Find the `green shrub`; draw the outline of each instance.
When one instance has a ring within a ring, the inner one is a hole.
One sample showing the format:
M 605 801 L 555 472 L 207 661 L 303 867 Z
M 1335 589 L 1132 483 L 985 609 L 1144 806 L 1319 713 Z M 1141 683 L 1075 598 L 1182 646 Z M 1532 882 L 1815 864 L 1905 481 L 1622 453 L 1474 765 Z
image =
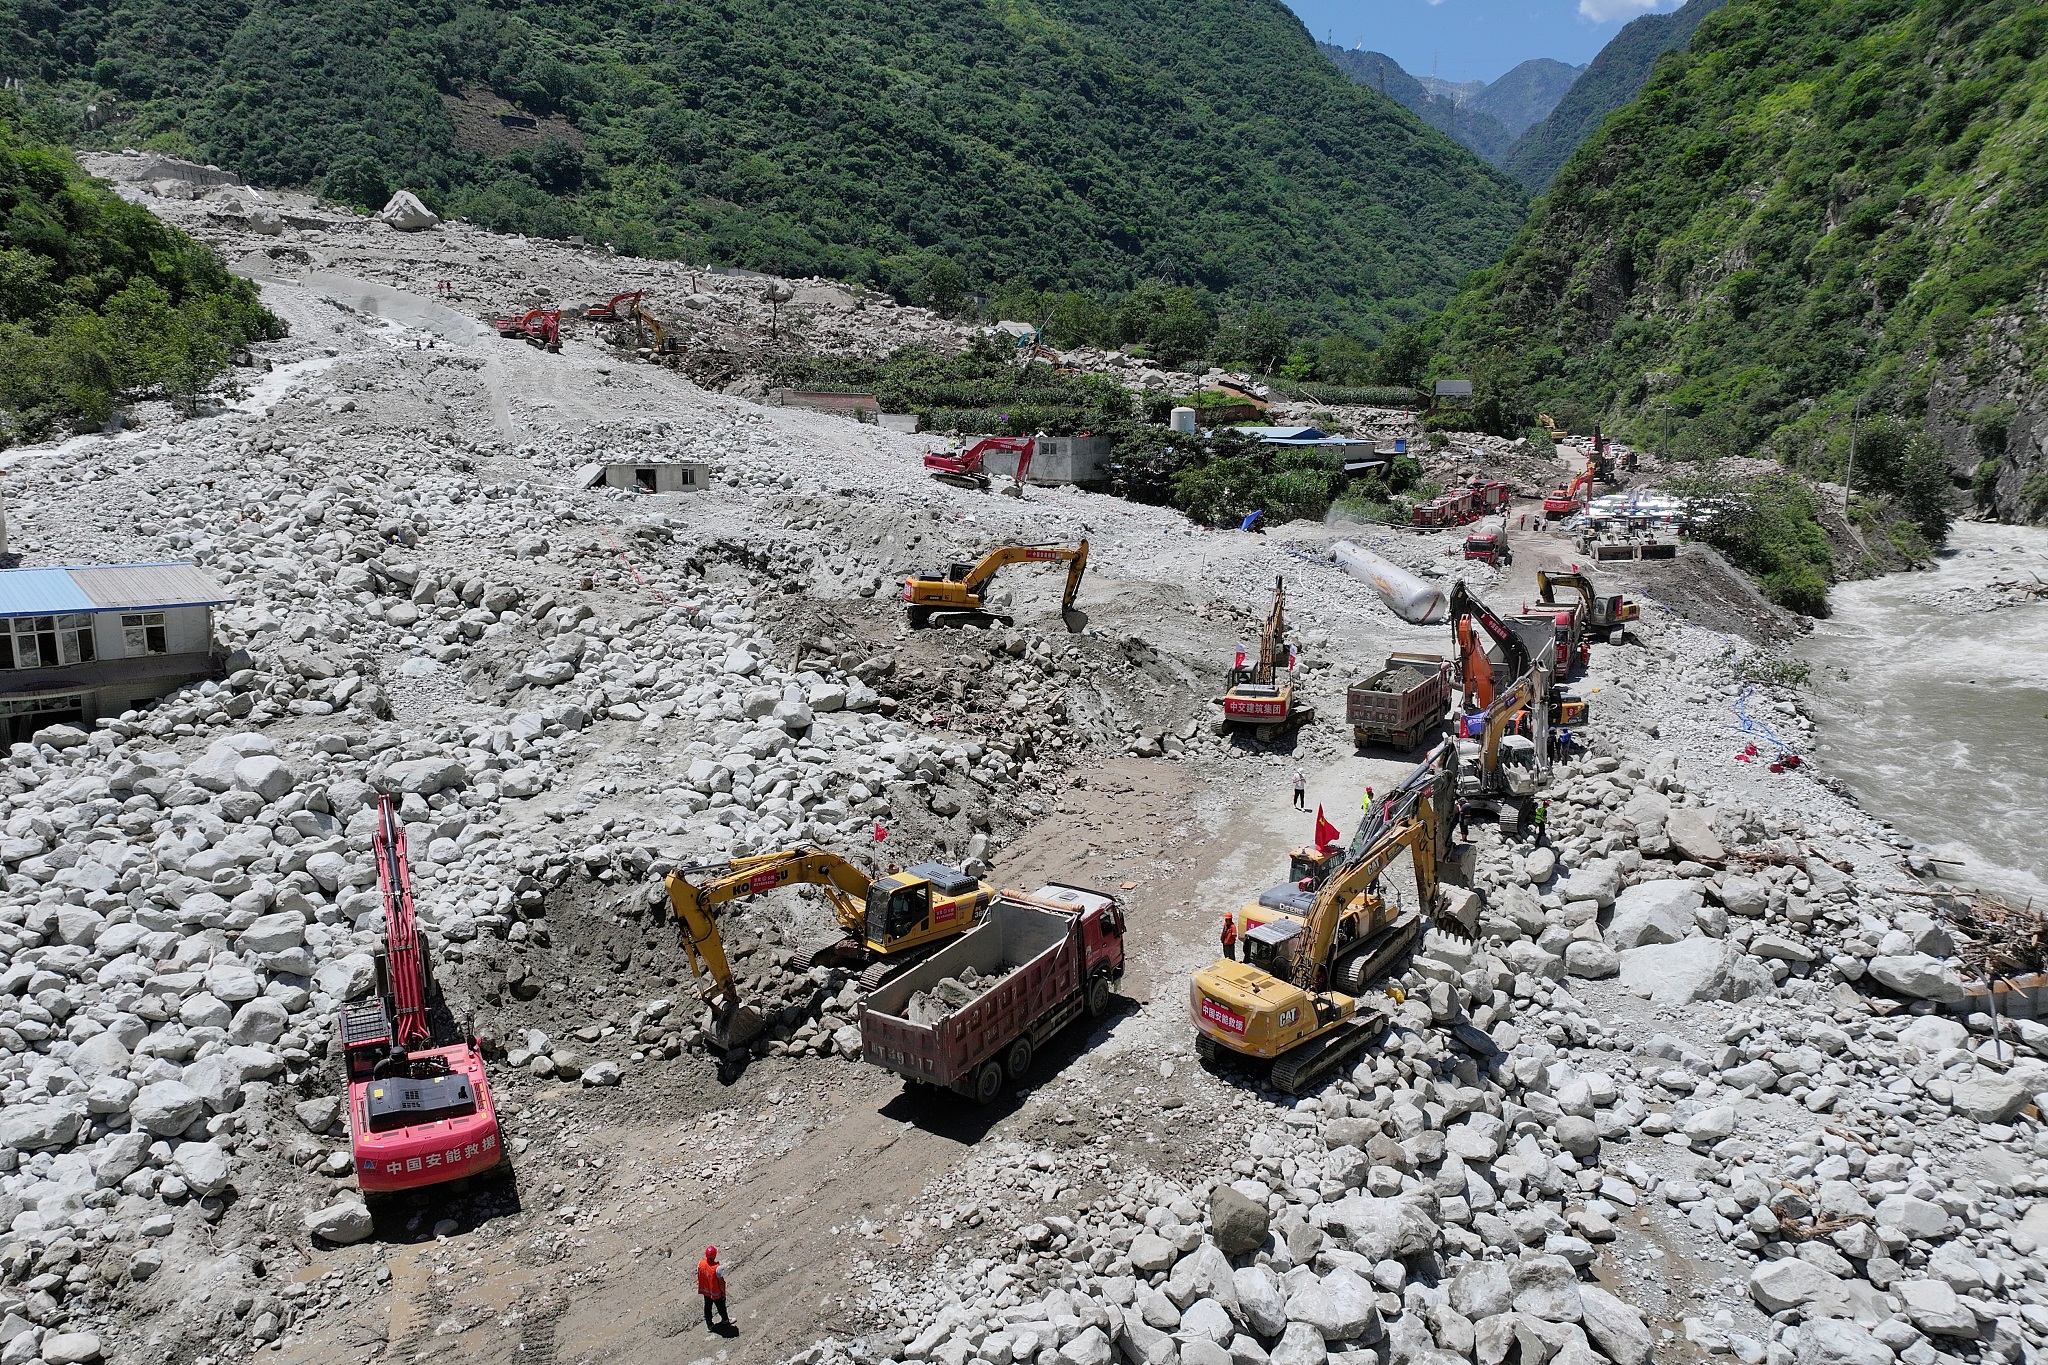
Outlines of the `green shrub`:
M 1771 473 L 1748 481 L 1728 480 L 1707 471 L 1675 482 L 1673 491 L 1719 507 L 1700 533 L 1736 565 L 1753 576 L 1771 601 L 1806 616 L 1828 615 L 1827 591 L 1833 564 L 1832 549 L 1818 521 L 1819 507 L 1806 483 L 1790 473 Z
M 0 95 L 0 323 L 0 445 L 41 438 L 63 423 L 87 430 L 104 424 L 121 402 L 151 394 L 190 403 L 230 367 L 235 351 L 251 340 L 283 335 L 283 324 L 261 307 L 253 284 L 230 275 L 214 253 L 85 176 L 66 154 L 22 132 L 13 97 Z

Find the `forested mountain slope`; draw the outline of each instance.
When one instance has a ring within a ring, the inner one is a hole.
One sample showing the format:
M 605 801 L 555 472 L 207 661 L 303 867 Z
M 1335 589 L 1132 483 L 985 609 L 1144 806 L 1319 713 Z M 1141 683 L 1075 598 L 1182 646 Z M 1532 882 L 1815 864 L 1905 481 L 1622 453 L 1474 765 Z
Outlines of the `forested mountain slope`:
M 1433 92 L 1386 54 L 1362 49 L 1348 49 L 1318 42 L 1319 51 L 1356 83 L 1381 93 L 1411 110 L 1424 122 L 1491 162 L 1499 162 L 1513 142 L 1515 136 L 1490 114 L 1459 105 L 1454 99 Z
M 1673 13 L 1644 15 L 1624 26 L 1534 126 L 1515 130 L 1520 136 L 1497 162 L 1534 192 L 1543 189 L 1577 148 L 1610 113 L 1628 103 L 1644 85 L 1659 55 L 1685 46 L 1703 19 L 1727 0 L 1691 0 Z
M 495 226 L 614 242 L 624 249 L 906 285 L 948 260 L 982 289 L 1009 281 L 1110 293 L 1147 279 L 1199 285 L 1231 304 L 1267 300 L 1308 321 L 1368 336 L 1441 304 L 1468 271 L 1499 257 L 1525 207 L 1517 187 L 1395 106 L 1316 60 L 1312 38 L 1279 0 L 820 0 L 816 3 L 517 0 L 490 6 L 435 0 L 76 0 L 8 0 L 0 9 L 0 75 L 24 78 L 34 103 L 84 124 L 89 101 L 114 146 L 161 135 L 260 183 L 315 183 L 364 204 L 403 184 L 438 207 Z M 498 111 L 534 117 L 534 129 L 506 128 Z
M 1537 58 L 1522 62 L 1485 87 L 1466 102 L 1466 107 L 1496 118 L 1510 135 L 1516 137 L 1547 116 L 1574 84 L 1584 69 L 1551 58 Z
M 2032 0 L 1732 0 L 1699 28 L 1688 52 L 1665 60 L 1636 101 L 1609 118 L 1555 180 L 1503 262 L 1480 277 L 1436 324 L 1445 372 L 1471 371 L 1486 389 L 1524 408 L 1625 432 L 1694 455 L 1771 453 L 1811 473 L 1840 473 L 1853 411 L 1881 440 L 1859 451 L 1856 484 L 1930 499 L 1928 447 L 1936 442 L 1958 476 L 1977 468 L 1981 496 L 2008 513 L 2048 513 L 2044 379 L 2048 379 L 2048 155 L 2048 8 Z

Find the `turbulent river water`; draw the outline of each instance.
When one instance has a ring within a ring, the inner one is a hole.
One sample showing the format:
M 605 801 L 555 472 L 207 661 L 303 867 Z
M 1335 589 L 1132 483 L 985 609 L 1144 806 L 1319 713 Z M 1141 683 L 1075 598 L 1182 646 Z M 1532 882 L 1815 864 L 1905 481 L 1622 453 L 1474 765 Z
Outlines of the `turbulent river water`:
M 1811 663 L 1818 755 L 1827 770 L 1845 780 L 1865 809 L 1892 823 L 1928 856 L 1945 860 L 1943 875 L 2048 904 L 2048 599 L 1994 586 L 2001 583 L 2048 586 L 2048 531 L 1964 522 L 1952 529 L 1949 551 L 1932 572 L 1900 574 L 1838 586 L 1831 595 L 1834 613 L 1802 641 L 1798 651 Z

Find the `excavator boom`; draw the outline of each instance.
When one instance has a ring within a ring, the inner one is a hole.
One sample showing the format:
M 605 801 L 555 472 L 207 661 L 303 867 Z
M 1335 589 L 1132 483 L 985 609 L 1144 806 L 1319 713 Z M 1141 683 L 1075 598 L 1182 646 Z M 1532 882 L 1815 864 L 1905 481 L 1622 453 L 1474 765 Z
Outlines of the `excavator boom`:
M 427 1046 L 433 1040 L 427 1001 L 428 986 L 426 966 L 413 903 L 405 835 L 392 797 L 381 797 L 373 843 L 386 919 L 386 973 L 392 998 L 394 1038 L 398 1046 L 409 1049 Z

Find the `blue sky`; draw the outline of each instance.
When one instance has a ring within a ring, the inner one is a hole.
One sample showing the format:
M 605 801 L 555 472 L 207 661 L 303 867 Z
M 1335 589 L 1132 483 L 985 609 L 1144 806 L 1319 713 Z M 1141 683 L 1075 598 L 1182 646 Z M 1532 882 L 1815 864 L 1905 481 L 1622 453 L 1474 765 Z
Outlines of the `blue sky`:
M 1359 44 L 1392 55 L 1410 74 L 1429 75 L 1433 69 L 1446 80 L 1495 79 L 1523 60 L 1548 56 L 1577 66 L 1588 62 L 1625 22 L 1647 12 L 1675 10 L 1681 0 L 1286 0 L 1316 38 L 1349 48 Z

